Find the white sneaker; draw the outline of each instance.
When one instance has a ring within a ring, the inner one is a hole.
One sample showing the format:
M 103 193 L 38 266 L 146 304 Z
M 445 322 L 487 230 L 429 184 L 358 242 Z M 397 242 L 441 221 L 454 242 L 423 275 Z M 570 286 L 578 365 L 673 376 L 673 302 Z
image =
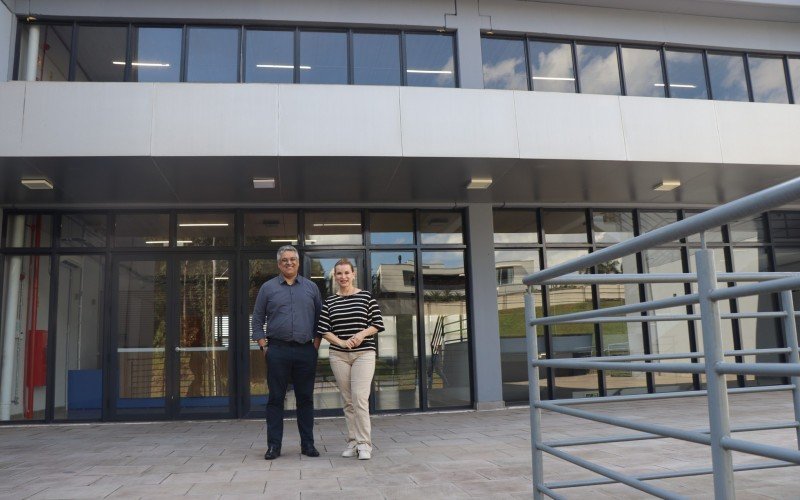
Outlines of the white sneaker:
M 360 460 L 369 460 L 371 457 L 371 450 L 366 446 L 368 445 L 361 444 L 357 446 L 358 458 Z
M 357 450 L 356 446 L 352 444 L 348 444 L 347 448 L 342 452 L 341 456 L 347 458 L 349 458 L 356 457 L 358 453 Z

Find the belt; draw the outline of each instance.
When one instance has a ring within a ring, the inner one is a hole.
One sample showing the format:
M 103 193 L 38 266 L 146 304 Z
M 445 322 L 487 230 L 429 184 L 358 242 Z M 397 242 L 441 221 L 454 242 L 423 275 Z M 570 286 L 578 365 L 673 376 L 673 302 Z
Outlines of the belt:
M 301 342 L 281 340 L 282 339 L 267 338 L 268 346 L 276 346 L 297 347 L 301 346 L 310 345 L 313 341 L 311 340 L 305 342 Z

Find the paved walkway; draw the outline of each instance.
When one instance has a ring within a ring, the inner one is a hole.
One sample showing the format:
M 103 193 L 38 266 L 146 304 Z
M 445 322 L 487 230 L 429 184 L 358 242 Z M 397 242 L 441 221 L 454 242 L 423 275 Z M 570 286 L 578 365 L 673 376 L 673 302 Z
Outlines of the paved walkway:
M 191 496 L 206 498 L 292 498 L 313 499 L 340 498 L 531 498 L 531 482 L 529 418 L 527 408 L 512 408 L 498 411 L 380 416 L 373 417 L 375 451 L 372 461 L 341 458 L 344 424 L 341 418 L 319 419 L 315 428 L 321 458 L 301 457 L 295 423 L 287 424 L 282 456 L 273 462 L 263 461 L 266 438 L 264 422 L 250 420 L 0 427 L 0 498 L 141 498 Z M 710 462 L 708 448 L 666 439 L 568 448 L 569 451 L 612 468 L 636 472 L 654 472 L 707 466 Z M 702 397 L 631 404 L 606 404 L 590 407 L 608 414 L 633 414 L 638 418 L 693 429 L 706 427 L 706 409 Z M 770 470 L 735 473 L 738 498 L 759 499 L 800 498 L 800 466 Z M 785 393 L 731 396 L 734 425 L 792 420 L 791 397 Z M 617 429 L 544 412 L 544 433 L 547 440 L 584 436 L 619 434 Z M 645 498 L 643 493 L 618 485 L 606 485 L 559 491 L 569 498 Z M 713 498 L 710 476 L 655 481 L 676 492 L 694 498 Z M 594 475 L 559 460 L 547 458 L 545 469 L 548 482 L 576 478 L 590 478 Z M 736 436 L 792 448 L 798 446 L 793 429 L 740 434 Z M 735 455 L 736 463 L 762 461 L 756 457 Z

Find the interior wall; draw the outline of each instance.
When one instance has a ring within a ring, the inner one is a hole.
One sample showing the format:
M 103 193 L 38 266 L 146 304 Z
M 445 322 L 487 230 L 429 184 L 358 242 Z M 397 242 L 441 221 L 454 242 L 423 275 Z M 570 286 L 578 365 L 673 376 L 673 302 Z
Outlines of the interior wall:
M 10 80 L 12 76 L 14 52 L 13 50 L 16 34 L 16 23 L 14 15 L 7 7 L 5 3 L 0 2 L 0 81 L 6 81 Z

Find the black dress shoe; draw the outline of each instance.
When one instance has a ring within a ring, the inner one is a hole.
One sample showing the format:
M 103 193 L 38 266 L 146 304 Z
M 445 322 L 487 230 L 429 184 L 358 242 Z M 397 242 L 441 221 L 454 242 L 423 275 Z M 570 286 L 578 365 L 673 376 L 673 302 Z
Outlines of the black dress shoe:
M 311 457 L 319 457 L 320 455 L 319 451 L 313 446 L 315 445 L 311 445 L 301 449 L 301 453 L 304 455 Z
M 273 460 L 280 456 L 281 451 L 280 447 L 274 446 L 269 446 L 264 456 L 265 461 L 266 460 Z

